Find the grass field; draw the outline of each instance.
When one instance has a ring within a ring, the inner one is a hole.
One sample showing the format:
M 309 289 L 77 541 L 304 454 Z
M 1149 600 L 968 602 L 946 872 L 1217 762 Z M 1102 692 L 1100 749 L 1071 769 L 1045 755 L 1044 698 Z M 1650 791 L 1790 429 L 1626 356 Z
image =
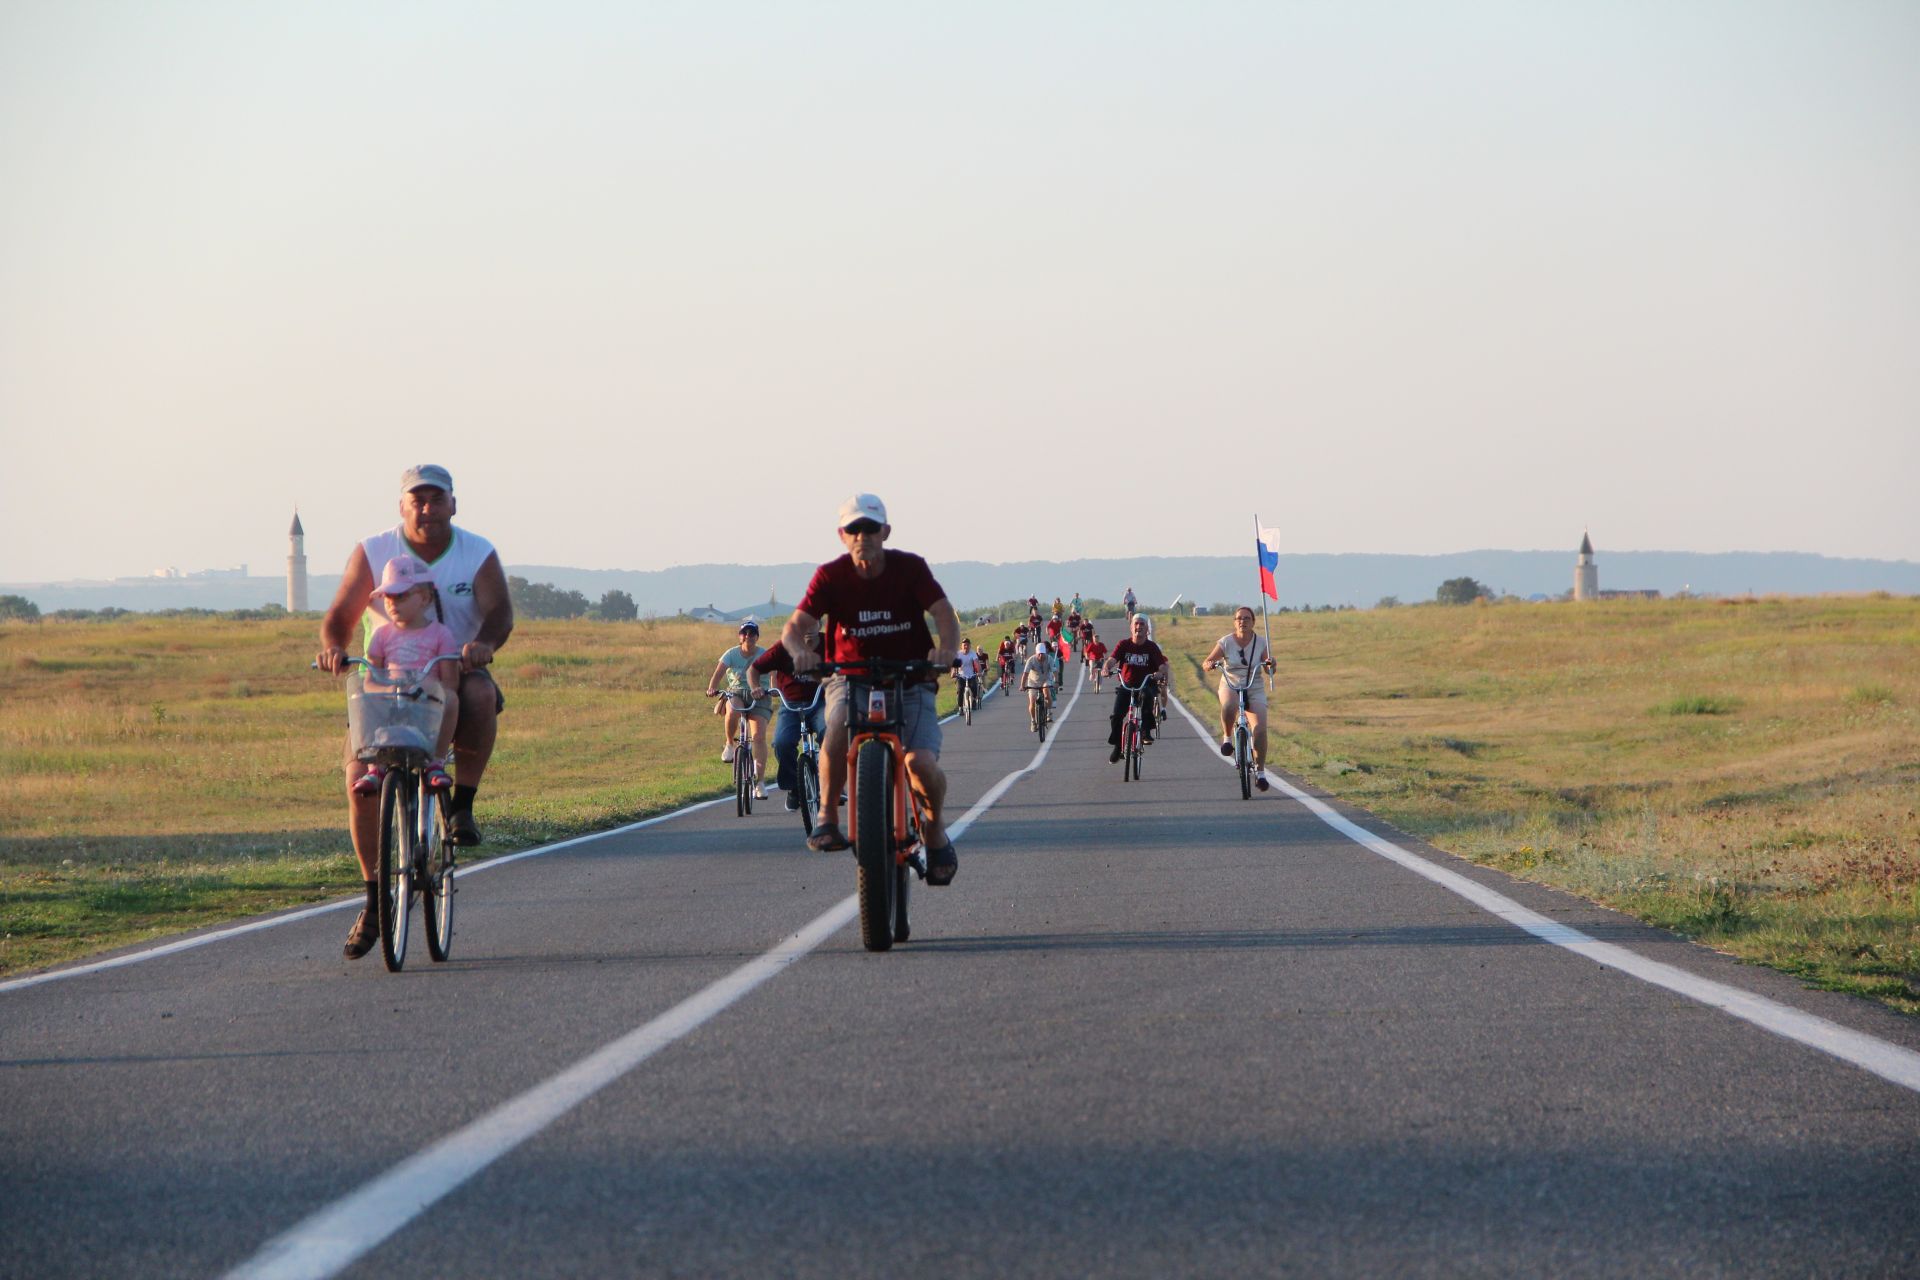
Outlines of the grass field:
M 1871 995 L 1910 1013 L 1920 1007 L 1920 601 L 1904 597 L 1429 607 L 1274 617 L 1272 638 L 1279 665 L 1271 761 L 1451 852 L 1606 903 L 1740 957 L 1789 970 L 1818 985 Z M 1202 687 L 1198 661 L 1229 624 L 1220 619 L 1184 619 L 1158 629 L 1190 707 L 1217 708 L 1213 677 Z
M 1458 854 L 1606 902 L 1730 952 L 1915 1011 L 1920 999 L 1920 602 L 1908 598 L 1436 607 L 1276 617 L 1275 762 Z M 338 764 L 344 713 L 337 685 L 310 670 L 314 621 L 133 620 L 0 625 L 0 971 L 17 971 L 148 936 L 353 891 L 359 878 L 345 841 Z M 492 854 L 648 815 L 727 788 L 718 723 L 699 692 L 732 631 L 720 624 L 523 622 L 497 666 L 511 705 L 478 813 Z M 1164 619 L 1158 628 L 1190 706 L 1211 707 L 1196 662 L 1227 624 L 1221 619 Z

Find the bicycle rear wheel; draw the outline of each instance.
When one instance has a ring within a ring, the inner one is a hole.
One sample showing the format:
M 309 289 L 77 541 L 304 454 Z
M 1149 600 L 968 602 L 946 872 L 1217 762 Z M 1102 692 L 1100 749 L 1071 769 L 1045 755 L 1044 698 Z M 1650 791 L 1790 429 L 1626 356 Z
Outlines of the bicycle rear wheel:
M 378 919 L 383 960 L 389 972 L 400 972 L 405 962 L 412 897 L 413 834 L 417 809 L 417 779 L 409 769 L 389 768 L 382 785 L 378 862 Z
M 449 958 L 453 929 L 454 845 L 447 835 L 443 813 L 445 800 L 440 793 L 423 787 L 418 824 L 418 861 L 424 872 L 424 882 L 421 886 L 424 925 L 430 958 L 437 963 Z
M 891 949 L 897 880 L 892 837 L 893 776 L 891 751 L 880 741 L 863 742 L 856 760 L 857 792 L 854 841 L 857 866 L 857 893 L 863 946 L 871 952 Z

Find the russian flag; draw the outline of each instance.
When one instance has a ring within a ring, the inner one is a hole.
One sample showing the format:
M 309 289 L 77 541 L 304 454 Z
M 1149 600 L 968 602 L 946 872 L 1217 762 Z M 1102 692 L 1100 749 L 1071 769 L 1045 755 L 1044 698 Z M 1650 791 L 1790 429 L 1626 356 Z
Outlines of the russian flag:
M 1278 530 L 1270 528 L 1259 528 L 1257 535 L 1257 549 L 1261 588 L 1266 597 L 1279 601 L 1275 576 L 1279 561 L 1278 544 Z

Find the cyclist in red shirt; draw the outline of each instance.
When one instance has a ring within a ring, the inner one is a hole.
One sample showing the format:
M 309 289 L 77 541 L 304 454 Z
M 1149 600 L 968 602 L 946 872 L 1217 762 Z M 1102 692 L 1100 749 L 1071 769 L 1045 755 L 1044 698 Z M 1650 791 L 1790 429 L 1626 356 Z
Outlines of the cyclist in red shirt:
M 999 666 L 1002 672 L 1014 665 L 1017 651 L 1011 637 L 1004 636 L 996 655 Z
M 959 618 L 922 557 L 884 547 L 891 531 L 883 502 L 873 494 L 856 494 L 840 507 L 838 534 L 848 553 L 819 567 L 781 635 L 798 675 L 811 670 L 819 660 L 806 640 L 828 618 L 825 657 L 832 662 L 854 662 L 864 658 L 929 661 L 943 671 L 951 666 L 959 646 Z M 926 815 L 927 884 L 949 885 L 957 871 L 957 856 L 942 819 L 947 782 L 938 761 L 942 738 L 934 703 L 935 685 L 932 681 L 910 690 L 901 711 L 901 735 L 908 777 Z M 846 677 L 836 674 L 827 680 L 827 728 L 823 740 L 821 809 L 807 846 L 817 851 L 845 850 L 851 845 L 839 825 L 839 800 L 846 783 L 849 697 Z M 925 623 L 930 613 L 938 630 L 937 643 Z
M 1108 666 L 1118 673 L 1109 741 L 1111 746 L 1110 761 L 1117 762 L 1121 757 L 1119 738 L 1120 727 L 1129 709 L 1130 692 L 1151 680 L 1164 677 L 1168 664 L 1165 654 L 1156 643 L 1148 638 L 1148 621 L 1145 615 L 1136 613 L 1131 620 L 1131 635 L 1115 646 L 1108 660 Z M 1143 707 L 1143 743 L 1153 742 L 1155 723 L 1152 698 L 1146 698 Z

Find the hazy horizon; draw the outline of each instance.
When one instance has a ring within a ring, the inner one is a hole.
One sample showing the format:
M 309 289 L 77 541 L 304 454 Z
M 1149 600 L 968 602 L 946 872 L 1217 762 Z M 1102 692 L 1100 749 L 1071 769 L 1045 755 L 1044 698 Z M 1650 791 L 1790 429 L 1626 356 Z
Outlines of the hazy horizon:
M 1920 243 L 1920 7 L 1908 3 L 1416 4 L 849 6 L 375 3 L 318 6 L 214 0 L 135 8 L 13 0 L 0 16 L 0 582 L 139 576 L 164 566 L 284 572 L 286 525 L 299 505 L 312 574 L 337 573 L 355 539 L 394 523 L 397 474 L 420 460 L 452 467 L 466 524 L 517 563 L 635 570 L 832 556 L 833 510 L 854 489 L 881 493 L 901 545 L 944 561 L 1250 553 L 1254 513 L 1297 554 L 1575 548 L 1584 529 L 1605 552 L 1773 550 L 1898 561 L 1920 558 L 1910 487 L 1920 467 Z

